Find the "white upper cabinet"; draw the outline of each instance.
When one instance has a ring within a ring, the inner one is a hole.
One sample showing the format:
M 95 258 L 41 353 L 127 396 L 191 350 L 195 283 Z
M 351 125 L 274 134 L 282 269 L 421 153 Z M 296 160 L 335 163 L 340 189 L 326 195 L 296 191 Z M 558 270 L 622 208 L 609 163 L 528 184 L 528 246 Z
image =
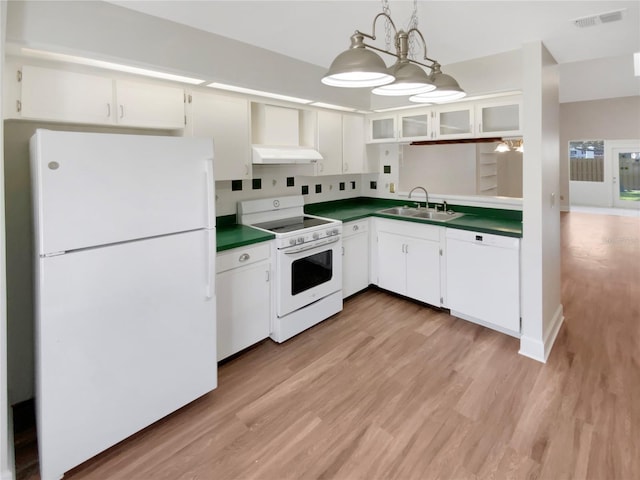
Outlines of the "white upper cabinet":
M 365 163 L 365 126 L 364 117 L 357 115 L 342 115 L 343 134 L 342 139 L 342 153 L 343 157 L 342 164 L 342 172 L 347 174 L 356 173 L 365 173 L 367 170 Z
M 447 106 L 442 106 L 437 109 L 437 139 L 451 139 L 470 138 L 475 136 L 474 125 L 474 109 L 473 105 L 451 105 Z
M 442 140 L 469 139 L 483 137 L 518 136 L 522 134 L 522 95 L 509 95 L 486 100 L 461 102 L 406 110 L 393 114 L 376 114 L 367 117 L 368 127 L 366 143 L 385 143 Z
M 165 129 L 180 129 L 185 127 L 184 89 L 178 87 L 135 81 L 116 80 L 117 119 L 116 123 L 123 126 L 158 128 Z
M 189 112 L 185 134 L 197 137 L 213 138 L 214 144 L 214 175 L 216 180 L 233 180 L 250 179 L 252 175 L 250 139 L 250 106 L 249 101 L 243 98 L 222 95 L 206 92 L 194 91 L 189 94 L 188 110 Z
M 398 139 L 397 124 L 397 115 L 387 115 L 383 116 L 371 117 L 367 120 L 369 125 L 367 143 L 378 143 L 393 142 Z
M 413 113 L 399 114 L 398 119 L 400 129 L 399 138 L 400 141 L 414 141 L 431 140 L 435 138 L 436 134 L 434 127 L 435 117 L 435 111 L 431 109 L 422 109 Z
M 317 148 L 324 159 L 317 161 L 317 171 L 318 175 L 337 175 L 342 174 L 343 164 L 343 136 L 342 115 L 339 113 L 323 111 L 318 111 L 317 114 Z
M 522 126 L 522 104 L 521 95 L 512 97 L 479 103 L 476 106 L 477 137 L 489 137 L 511 135 L 520 135 Z
M 20 118 L 85 124 L 116 125 L 135 127 L 170 129 L 184 129 L 184 93 L 183 88 L 141 81 L 114 79 L 110 77 L 28 65 L 24 65 L 21 70 Z
M 300 112 L 298 109 L 269 105 L 258 103 L 253 103 L 251 109 L 253 144 L 277 146 L 296 146 L 300 145 Z
M 113 79 L 95 75 L 24 65 L 21 70 L 21 106 L 20 110 L 21 118 L 74 123 L 113 124 Z

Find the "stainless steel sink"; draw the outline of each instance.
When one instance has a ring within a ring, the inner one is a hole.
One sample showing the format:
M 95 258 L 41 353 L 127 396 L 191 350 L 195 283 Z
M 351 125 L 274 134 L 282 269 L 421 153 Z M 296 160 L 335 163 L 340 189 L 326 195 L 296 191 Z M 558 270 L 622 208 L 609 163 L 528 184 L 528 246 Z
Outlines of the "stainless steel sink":
M 408 207 L 394 207 L 378 211 L 377 213 L 404 217 L 428 219 L 428 220 L 446 222 L 460 217 L 464 215 L 463 213 L 458 213 L 450 211 L 448 212 L 441 212 L 429 209 Z
M 416 218 L 421 218 L 438 221 L 449 221 L 460 217 L 464 215 L 463 213 L 447 212 L 440 212 L 428 210 L 420 212 L 410 216 Z
M 379 211 L 378 213 L 390 215 L 408 216 L 412 216 L 420 211 L 418 208 L 406 207 L 395 207 Z

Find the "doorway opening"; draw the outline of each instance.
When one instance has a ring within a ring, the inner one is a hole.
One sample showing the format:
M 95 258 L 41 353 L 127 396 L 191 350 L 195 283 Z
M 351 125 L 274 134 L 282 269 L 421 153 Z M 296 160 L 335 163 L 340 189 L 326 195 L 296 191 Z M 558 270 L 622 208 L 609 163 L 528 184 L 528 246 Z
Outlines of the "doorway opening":
M 572 210 L 578 207 L 594 207 L 604 209 L 619 209 L 640 210 L 640 140 L 577 140 L 569 142 L 570 202 Z

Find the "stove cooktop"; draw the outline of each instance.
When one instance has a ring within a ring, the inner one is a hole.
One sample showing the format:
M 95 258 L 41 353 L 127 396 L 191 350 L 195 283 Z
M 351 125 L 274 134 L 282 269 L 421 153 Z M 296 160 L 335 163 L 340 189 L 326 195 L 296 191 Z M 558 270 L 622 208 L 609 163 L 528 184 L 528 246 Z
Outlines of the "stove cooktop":
M 254 224 L 253 226 L 267 230 L 275 233 L 280 234 L 298 231 L 308 228 L 332 223 L 330 221 L 318 218 L 304 216 L 300 217 L 295 217 Z

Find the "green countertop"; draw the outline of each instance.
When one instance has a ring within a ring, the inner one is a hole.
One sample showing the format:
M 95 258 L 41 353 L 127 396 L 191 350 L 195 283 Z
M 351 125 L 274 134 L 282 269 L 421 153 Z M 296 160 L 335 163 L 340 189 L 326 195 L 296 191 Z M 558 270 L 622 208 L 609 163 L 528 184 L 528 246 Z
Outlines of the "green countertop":
M 228 250 L 234 248 L 271 240 L 276 236 L 270 233 L 247 226 L 234 224 L 232 225 L 219 225 L 216 229 L 216 249 L 218 252 Z
M 456 219 L 444 222 L 380 214 L 376 212 L 392 206 L 403 205 L 408 202 L 404 201 L 360 197 L 360 198 L 305 205 L 305 213 L 330 218 L 346 222 L 357 220 L 371 216 L 443 226 L 460 229 L 520 238 L 522 237 L 522 213 L 518 211 L 503 210 L 486 208 L 449 205 L 450 209 L 466 214 Z M 276 235 L 247 226 L 235 224 L 235 214 L 217 218 L 217 228 L 216 235 L 218 252 L 271 240 Z
M 445 222 L 413 218 L 379 214 L 379 210 L 408 203 L 404 201 L 365 198 L 353 199 L 307 205 L 304 210 L 310 214 L 336 219 L 345 222 L 357 220 L 370 216 L 437 225 L 460 229 L 520 238 L 522 237 L 522 230 L 521 212 L 486 208 L 449 205 L 452 210 L 465 213 L 465 215 L 456 219 Z

